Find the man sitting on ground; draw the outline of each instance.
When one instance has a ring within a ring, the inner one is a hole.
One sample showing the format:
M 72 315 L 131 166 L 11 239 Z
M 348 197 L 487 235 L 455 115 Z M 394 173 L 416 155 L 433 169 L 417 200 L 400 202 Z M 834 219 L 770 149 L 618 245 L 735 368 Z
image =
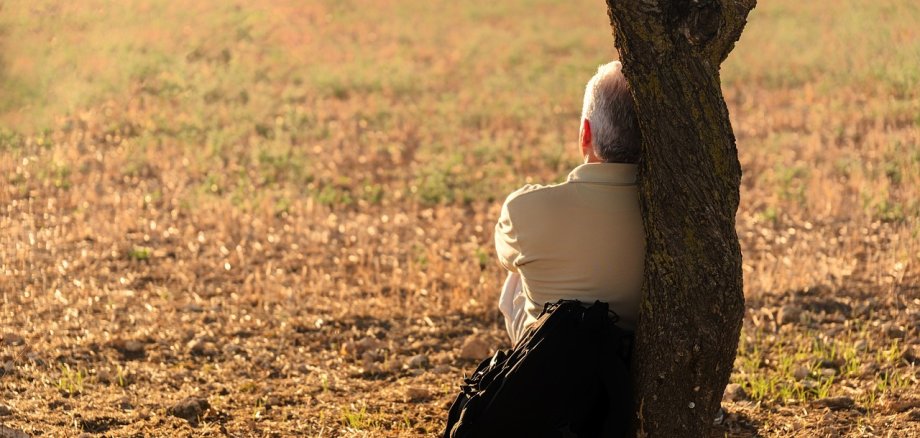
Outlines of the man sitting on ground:
M 633 331 L 638 318 L 640 294 L 644 271 L 645 239 L 636 183 L 637 163 L 640 153 L 640 134 L 633 103 L 618 60 L 601 66 L 586 86 L 579 138 L 580 151 L 585 162 L 570 173 L 566 182 L 552 185 L 527 185 L 509 195 L 504 204 L 495 231 L 495 245 L 500 262 L 509 272 L 502 291 L 499 305 L 513 344 L 520 340 L 527 327 L 537 320 L 546 303 L 553 303 L 561 299 L 576 300 L 589 304 L 598 300 L 606 303 L 619 317 L 618 326 Z

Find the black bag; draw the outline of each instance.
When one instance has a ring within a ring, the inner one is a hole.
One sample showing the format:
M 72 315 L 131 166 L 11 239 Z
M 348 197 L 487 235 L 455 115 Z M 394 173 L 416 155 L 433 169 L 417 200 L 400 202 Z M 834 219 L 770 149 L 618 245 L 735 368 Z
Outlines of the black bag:
M 607 304 L 599 301 L 587 308 L 577 301 L 562 301 L 546 305 L 542 314 L 513 349 L 500 351 L 480 364 L 471 377 L 464 379 L 460 393 L 450 408 L 444 438 L 525 437 L 607 437 L 626 436 L 634 410 L 629 365 L 633 341 L 633 334 L 616 326 L 616 314 L 611 319 Z

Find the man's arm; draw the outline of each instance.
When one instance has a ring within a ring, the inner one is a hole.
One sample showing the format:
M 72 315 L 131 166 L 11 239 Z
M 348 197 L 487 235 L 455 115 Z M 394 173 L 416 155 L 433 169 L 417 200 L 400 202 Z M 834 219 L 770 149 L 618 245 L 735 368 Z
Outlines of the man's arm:
M 500 216 L 495 228 L 495 245 L 498 258 L 501 265 L 510 272 L 518 272 L 517 263 L 521 256 L 520 244 L 518 241 L 518 233 L 513 226 L 508 207 L 508 200 L 503 204 Z

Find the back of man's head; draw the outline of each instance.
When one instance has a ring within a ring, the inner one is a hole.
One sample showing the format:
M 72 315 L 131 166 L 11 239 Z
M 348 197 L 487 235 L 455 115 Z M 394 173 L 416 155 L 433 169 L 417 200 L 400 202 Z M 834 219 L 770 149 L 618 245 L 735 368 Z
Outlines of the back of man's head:
M 634 108 L 634 104 L 621 69 L 621 64 L 618 60 L 600 66 L 597 72 L 587 84 L 584 100 L 582 119 L 589 121 L 595 155 L 604 162 L 613 163 L 637 163 L 640 156 L 641 136 Z

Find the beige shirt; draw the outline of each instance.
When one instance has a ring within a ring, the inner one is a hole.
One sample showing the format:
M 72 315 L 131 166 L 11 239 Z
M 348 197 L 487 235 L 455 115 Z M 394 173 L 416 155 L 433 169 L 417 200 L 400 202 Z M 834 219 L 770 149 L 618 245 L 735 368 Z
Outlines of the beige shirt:
M 610 308 L 620 316 L 620 327 L 634 329 L 637 321 L 644 270 L 645 239 L 636 184 L 637 166 L 628 164 L 610 163 L 592 163 L 579 166 L 572 171 L 564 183 L 552 185 L 527 185 L 509 195 L 504 204 L 495 231 L 495 244 L 500 263 L 511 272 L 506 283 L 500 305 L 513 340 L 517 341 L 515 332 L 520 332 L 538 318 L 545 303 L 567 298 L 589 303 L 598 300 L 609 303 Z M 520 296 L 512 296 L 516 289 Z

